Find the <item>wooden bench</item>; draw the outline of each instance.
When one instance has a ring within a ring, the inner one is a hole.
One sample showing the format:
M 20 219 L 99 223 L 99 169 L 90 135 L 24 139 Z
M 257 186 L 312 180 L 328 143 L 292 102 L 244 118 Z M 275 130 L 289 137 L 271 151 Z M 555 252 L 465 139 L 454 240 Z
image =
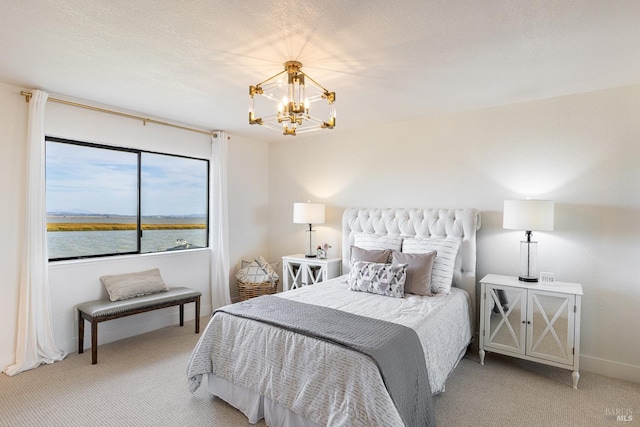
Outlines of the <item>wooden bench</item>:
M 91 322 L 91 334 L 92 364 L 97 364 L 98 323 L 118 318 L 178 305 L 180 306 L 180 326 L 184 326 L 184 304 L 195 301 L 195 334 L 199 333 L 201 292 L 185 287 L 174 287 L 166 291 L 118 301 L 99 300 L 83 303 L 76 306 L 80 317 L 78 321 L 78 353 L 82 354 L 84 350 L 84 320 Z

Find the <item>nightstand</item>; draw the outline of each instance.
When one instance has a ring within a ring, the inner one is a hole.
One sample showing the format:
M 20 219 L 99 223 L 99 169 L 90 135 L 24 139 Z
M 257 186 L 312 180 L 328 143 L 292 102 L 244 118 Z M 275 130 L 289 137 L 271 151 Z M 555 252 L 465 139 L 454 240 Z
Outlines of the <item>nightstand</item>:
M 282 257 L 283 271 L 283 291 L 286 291 L 304 286 L 313 284 L 337 277 L 341 274 L 341 258 L 328 258 L 324 259 L 312 258 L 308 258 L 303 254 L 297 254 Z
M 484 366 L 485 352 L 493 352 L 567 369 L 572 371 L 572 385 L 576 390 L 579 377 L 579 364 L 580 322 L 582 286 L 576 283 L 558 282 L 549 285 L 536 282 L 524 282 L 515 277 L 490 274 L 481 279 L 480 326 L 480 340 L 479 349 L 480 361 Z

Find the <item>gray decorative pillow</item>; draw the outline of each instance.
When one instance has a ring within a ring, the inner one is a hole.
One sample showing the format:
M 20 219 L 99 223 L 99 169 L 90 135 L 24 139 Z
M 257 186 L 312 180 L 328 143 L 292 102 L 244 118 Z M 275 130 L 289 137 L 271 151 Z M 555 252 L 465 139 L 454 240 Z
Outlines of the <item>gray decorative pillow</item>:
M 115 301 L 127 299 L 143 295 L 166 291 L 169 289 L 163 280 L 160 273 L 159 269 L 155 268 L 150 270 L 138 272 L 116 275 L 108 275 L 100 277 L 100 279 L 109 294 L 111 301 Z
M 408 238 L 403 241 L 402 253 L 427 253 L 433 251 L 437 251 L 432 271 L 431 288 L 434 293 L 438 294 L 442 293 L 446 294 L 450 292 L 455 266 L 456 259 L 461 240 L 453 238 L 439 239 L 424 239 Z
M 354 263 L 357 261 L 363 261 L 388 264 L 390 263 L 391 251 L 390 249 L 378 250 L 369 250 L 365 249 L 355 246 L 351 246 L 350 265 L 350 269 L 349 276 L 350 278 L 354 271 Z
M 353 269 L 348 280 L 349 288 L 354 291 L 358 291 L 371 293 L 400 298 L 404 297 L 404 287 L 406 279 L 406 272 L 407 264 L 394 264 L 374 263 L 363 261 L 356 261 L 353 266 Z
M 432 270 L 437 251 L 432 251 L 422 254 L 412 254 L 393 251 L 392 256 L 392 263 L 397 264 L 407 264 L 406 280 L 405 285 L 405 292 L 423 296 L 432 296 L 431 286 L 432 276 Z
M 390 257 L 392 252 L 390 249 L 378 250 L 369 250 L 365 249 L 355 246 L 351 246 L 351 255 L 350 260 L 352 265 L 356 261 L 363 261 L 381 263 L 389 263 Z

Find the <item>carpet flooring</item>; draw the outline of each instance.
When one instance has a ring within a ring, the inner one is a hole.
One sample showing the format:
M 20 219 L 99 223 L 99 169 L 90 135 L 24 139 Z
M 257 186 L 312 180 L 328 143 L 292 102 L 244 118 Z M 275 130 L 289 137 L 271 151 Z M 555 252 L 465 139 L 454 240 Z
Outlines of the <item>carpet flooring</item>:
M 210 396 L 202 386 L 195 394 L 189 394 L 186 378 L 186 363 L 198 337 L 193 331 L 193 322 L 186 322 L 184 327 L 173 326 L 98 347 L 98 365 L 91 365 L 91 352 L 69 354 L 65 360 L 10 377 L 0 373 L 0 426 L 209 426 L 232 427 L 250 425 L 244 415 L 221 400 Z M 571 388 L 571 371 L 559 369 L 489 353 L 482 367 L 476 353 L 469 353 L 460 363 L 447 382 L 445 393 L 434 396 L 437 426 L 640 426 L 640 385 L 583 372 L 577 390 Z M 619 420 L 618 415 L 624 415 L 628 421 Z

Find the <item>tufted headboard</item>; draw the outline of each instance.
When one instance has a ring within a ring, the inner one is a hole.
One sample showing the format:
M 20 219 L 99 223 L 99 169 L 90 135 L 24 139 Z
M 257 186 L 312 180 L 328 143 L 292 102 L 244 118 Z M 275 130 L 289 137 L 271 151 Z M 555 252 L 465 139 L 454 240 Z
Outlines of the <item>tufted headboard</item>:
M 380 235 L 392 235 L 405 237 L 434 238 L 456 237 L 462 239 L 456 263 L 453 280 L 453 286 L 466 290 L 470 294 L 473 319 L 476 308 L 476 231 L 480 229 L 481 223 L 479 210 L 473 209 L 439 209 L 417 208 L 348 208 L 343 212 L 342 227 L 342 261 L 343 273 L 347 273 L 350 268 L 349 262 L 350 248 L 354 242 L 355 233 L 362 232 Z

